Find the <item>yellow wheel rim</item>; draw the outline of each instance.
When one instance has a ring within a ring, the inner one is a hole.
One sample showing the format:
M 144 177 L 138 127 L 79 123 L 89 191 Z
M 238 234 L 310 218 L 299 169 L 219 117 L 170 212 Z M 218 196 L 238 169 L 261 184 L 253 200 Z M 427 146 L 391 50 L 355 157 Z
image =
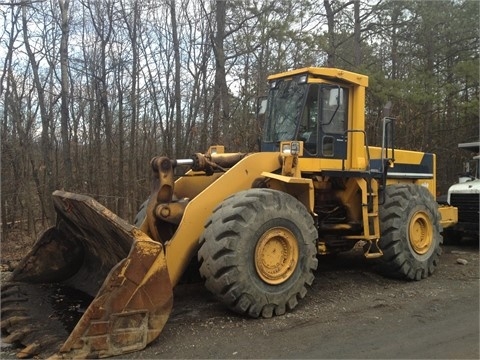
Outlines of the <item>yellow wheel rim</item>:
M 255 262 L 256 270 L 261 279 L 268 284 L 275 285 L 281 284 L 289 278 L 295 270 L 298 260 L 299 255 L 297 240 L 293 233 L 288 229 L 281 227 L 276 227 L 270 229 L 262 235 L 257 244 L 255 250 Z
M 421 211 L 414 214 L 410 222 L 409 229 L 409 240 L 412 248 L 417 254 L 422 255 L 428 252 L 432 244 L 433 240 L 433 227 L 428 216 L 425 212 Z

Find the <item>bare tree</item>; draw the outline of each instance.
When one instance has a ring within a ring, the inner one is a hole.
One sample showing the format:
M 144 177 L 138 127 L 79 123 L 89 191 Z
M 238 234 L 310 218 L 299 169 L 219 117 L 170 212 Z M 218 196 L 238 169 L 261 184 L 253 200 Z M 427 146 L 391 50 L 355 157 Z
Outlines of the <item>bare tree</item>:
M 50 197 L 54 189 L 53 169 L 53 165 L 51 153 L 51 144 L 50 131 L 52 120 L 51 113 L 47 108 L 44 84 L 42 83 L 39 72 L 39 63 L 36 58 L 34 51 L 30 44 L 28 29 L 27 10 L 27 4 L 23 3 L 21 7 L 22 11 L 23 42 L 26 50 L 31 68 L 40 111 L 40 116 L 42 125 L 41 138 L 42 165 L 37 165 L 32 160 L 33 175 L 37 188 L 37 192 L 40 202 L 43 216 L 49 224 L 54 222 L 54 212 L 52 203 Z M 39 176 L 43 173 L 43 179 Z
M 215 58 L 215 78 L 213 98 L 212 138 L 212 143 L 218 143 L 222 137 L 221 131 L 223 122 L 228 120 L 229 115 L 228 96 L 228 89 L 226 83 L 225 58 L 224 46 L 226 19 L 226 1 L 218 0 L 215 3 L 215 13 L 216 29 L 215 34 L 212 34 L 213 51 Z
M 180 44 L 179 40 L 176 10 L 176 4 L 175 0 L 170 0 L 169 4 L 172 28 L 172 38 L 174 58 L 174 69 L 175 73 L 174 80 L 174 92 L 175 122 L 175 156 L 180 157 L 184 149 L 181 148 L 182 140 L 181 142 L 182 134 L 182 118 L 181 103 L 182 101 L 180 87 L 181 89 L 181 76 L 180 69 L 181 65 L 180 52 Z
M 68 65 L 68 50 L 69 28 L 69 0 L 58 0 L 61 16 L 61 31 L 60 54 L 61 80 L 61 127 L 62 149 L 65 176 L 64 185 L 67 190 L 73 183 L 72 172 L 72 165 L 70 145 L 69 126 L 69 90 L 70 92 Z
M 326 13 L 327 23 L 328 27 L 327 34 L 328 41 L 327 50 L 327 67 L 336 67 L 336 51 L 337 45 L 335 33 L 335 27 L 336 17 L 342 10 L 351 5 L 355 3 L 355 1 L 349 1 L 342 3 L 337 2 L 332 0 L 324 0 L 324 6 Z

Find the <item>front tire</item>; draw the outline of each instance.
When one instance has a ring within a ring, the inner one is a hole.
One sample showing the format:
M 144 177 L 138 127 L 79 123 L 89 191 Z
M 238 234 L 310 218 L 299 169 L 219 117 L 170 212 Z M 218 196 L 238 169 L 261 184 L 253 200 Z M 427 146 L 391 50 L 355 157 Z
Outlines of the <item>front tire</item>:
M 438 263 L 442 251 L 440 247 L 443 241 L 441 234 L 440 217 L 436 202 L 431 194 L 425 187 L 412 184 L 388 185 L 385 190 L 385 202 L 380 208 L 380 220 L 381 238 L 378 245 L 384 254 L 379 260 L 379 271 L 386 276 L 411 280 L 419 280 L 430 276 L 434 271 Z
M 217 207 L 208 221 L 200 242 L 201 247 L 198 254 L 200 265 L 200 274 L 206 279 L 205 284 L 208 290 L 233 311 L 255 317 L 261 316 L 268 318 L 274 315 L 280 315 L 296 307 L 298 301 L 307 294 L 307 285 L 311 285 L 314 279 L 313 270 L 317 269 L 316 247 L 315 242 L 318 236 L 312 217 L 302 203 L 286 193 L 268 189 L 251 189 L 232 195 Z

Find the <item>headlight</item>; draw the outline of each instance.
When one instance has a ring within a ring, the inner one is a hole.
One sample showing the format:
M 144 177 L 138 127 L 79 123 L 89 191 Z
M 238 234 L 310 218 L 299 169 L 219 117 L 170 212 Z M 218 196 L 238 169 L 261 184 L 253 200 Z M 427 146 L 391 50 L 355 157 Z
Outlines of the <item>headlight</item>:
M 282 143 L 281 146 L 281 152 L 284 154 L 290 155 L 291 153 L 291 143 L 285 142 L 287 143 Z
M 300 150 L 300 146 L 299 142 L 295 141 L 291 142 L 291 148 L 290 150 L 292 155 L 298 155 Z
M 300 143 L 297 141 L 294 141 L 290 142 L 282 142 L 281 145 L 281 151 L 283 154 L 290 155 L 299 155 L 300 149 Z

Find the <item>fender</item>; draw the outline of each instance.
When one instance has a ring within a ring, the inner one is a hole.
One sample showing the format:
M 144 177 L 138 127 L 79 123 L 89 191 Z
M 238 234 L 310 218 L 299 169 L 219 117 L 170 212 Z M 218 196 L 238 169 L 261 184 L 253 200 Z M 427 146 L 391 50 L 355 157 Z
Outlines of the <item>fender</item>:
M 314 187 L 312 179 L 305 178 L 286 176 L 269 172 L 262 172 L 261 176 L 265 178 L 265 183 L 266 187 L 282 191 L 291 195 L 303 203 L 312 215 L 316 215 L 314 212 Z

